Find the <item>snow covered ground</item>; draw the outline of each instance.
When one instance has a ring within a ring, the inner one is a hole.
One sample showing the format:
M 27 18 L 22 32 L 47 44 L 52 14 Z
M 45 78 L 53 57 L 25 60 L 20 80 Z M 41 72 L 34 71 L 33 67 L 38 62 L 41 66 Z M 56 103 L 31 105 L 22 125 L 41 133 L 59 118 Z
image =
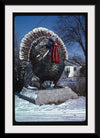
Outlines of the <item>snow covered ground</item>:
M 58 105 L 53 104 L 41 105 L 41 106 L 30 103 L 29 102 L 24 100 L 20 98 L 16 95 L 15 96 L 15 118 L 16 122 L 46 122 L 55 121 L 53 122 L 60 121 L 65 121 L 63 122 L 67 121 L 71 122 L 72 121 L 85 121 L 86 117 L 86 98 L 82 96 L 78 96 L 80 97 L 77 99 L 70 99 L 65 101 L 65 102 Z

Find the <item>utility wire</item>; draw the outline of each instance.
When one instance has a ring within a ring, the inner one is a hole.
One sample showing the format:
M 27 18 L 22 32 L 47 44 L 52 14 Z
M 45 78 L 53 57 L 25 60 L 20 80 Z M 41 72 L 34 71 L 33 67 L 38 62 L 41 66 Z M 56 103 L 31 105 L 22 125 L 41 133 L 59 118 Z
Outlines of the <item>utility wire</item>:
M 47 17 L 42 18 L 39 22 L 35 27 L 40 25 L 42 21 L 43 21 L 49 16 L 45 16 Z

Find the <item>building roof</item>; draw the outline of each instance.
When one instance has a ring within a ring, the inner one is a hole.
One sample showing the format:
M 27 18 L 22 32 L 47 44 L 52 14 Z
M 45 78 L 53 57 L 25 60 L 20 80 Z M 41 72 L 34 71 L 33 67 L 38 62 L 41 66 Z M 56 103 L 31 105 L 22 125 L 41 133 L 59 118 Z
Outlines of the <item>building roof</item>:
M 72 60 L 66 60 L 65 62 L 65 66 L 81 66 L 79 64 Z

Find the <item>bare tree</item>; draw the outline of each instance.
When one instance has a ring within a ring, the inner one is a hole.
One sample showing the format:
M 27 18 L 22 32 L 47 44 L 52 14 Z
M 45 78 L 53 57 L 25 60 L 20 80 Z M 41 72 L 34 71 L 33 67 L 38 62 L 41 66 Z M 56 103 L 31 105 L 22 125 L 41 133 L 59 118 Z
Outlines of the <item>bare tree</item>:
M 54 28 L 55 30 L 66 44 L 68 46 L 73 46 L 73 44 L 78 43 L 81 47 L 84 53 L 85 56 L 86 54 L 86 44 L 85 46 L 86 42 L 86 17 L 84 15 L 80 16 L 76 16 L 74 15 L 72 16 L 59 16 L 58 19 L 56 27 L 55 25 Z
M 73 55 L 73 56 L 69 58 L 69 59 L 73 61 L 79 65 L 81 66 L 85 65 L 85 61 L 81 56 L 77 55 Z
M 21 90 L 23 86 L 23 82 L 24 70 L 23 71 L 22 63 L 19 58 L 19 48 L 18 37 L 20 36 L 16 35 L 15 34 L 14 48 L 14 91 L 20 91 Z

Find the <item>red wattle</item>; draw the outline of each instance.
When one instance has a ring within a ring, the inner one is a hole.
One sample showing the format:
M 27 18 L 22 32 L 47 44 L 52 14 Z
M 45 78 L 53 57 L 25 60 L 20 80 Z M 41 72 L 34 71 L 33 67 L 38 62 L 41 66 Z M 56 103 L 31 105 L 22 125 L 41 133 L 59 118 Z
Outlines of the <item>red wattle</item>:
M 52 62 L 55 63 L 59 63 L 60 61 L 59 51 L 58 50 L 59 46 L 57 42 L 53 42 L 53 46 L 52 57 Z

